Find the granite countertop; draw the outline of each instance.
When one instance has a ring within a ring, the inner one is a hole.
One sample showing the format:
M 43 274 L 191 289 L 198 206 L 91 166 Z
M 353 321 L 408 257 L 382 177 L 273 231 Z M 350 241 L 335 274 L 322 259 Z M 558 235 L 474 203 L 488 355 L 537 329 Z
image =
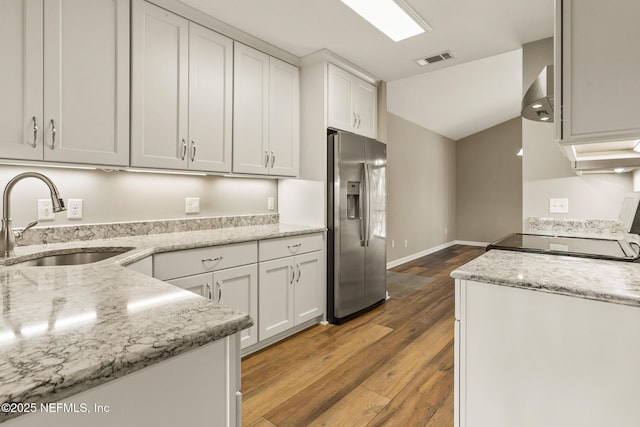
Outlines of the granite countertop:
M 0 327 L 0 402 L 35 403 L 56 401 L 249 327 L 254 323 L 248 315 L 122 266 L 156 253 L 320 232 L 325 229 L 279 224 L 264 225 L 194 231 L 16 247 L 16 257 L 5 260 L 0 268 L 0 285 L 2 300 Z M 47 254 L 64 253 L 81 248 L 132 247 L 130 251 L 99 262 L 77 266 L 31 267 L 11 264 Z M 0 423 L 14 415 L 0 412 Z
M 491 250 L 452 272 L 451 277 L 455 278 L 558 294 L 633 306 L 640 306 L 640 264 L 636 263 L 603 260 L 565 256 L 500 250 Z

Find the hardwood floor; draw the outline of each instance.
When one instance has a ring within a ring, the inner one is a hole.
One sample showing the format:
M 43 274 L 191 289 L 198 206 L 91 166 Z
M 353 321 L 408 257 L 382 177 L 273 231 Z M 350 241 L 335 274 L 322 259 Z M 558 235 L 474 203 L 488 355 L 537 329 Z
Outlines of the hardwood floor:
M 267 349 L 249 356 L 242 361 L 243 425 L 260 427 L 303 426 L 451 426 L 453 422 L 453 342 L 454 296 L 453 280 L 449 276 L 451 271 L 483 253 L 485 248 L 457 245 L 392 269 L 387 279 L 391 298 L 379 307 L 343 325 L 317 325 Z

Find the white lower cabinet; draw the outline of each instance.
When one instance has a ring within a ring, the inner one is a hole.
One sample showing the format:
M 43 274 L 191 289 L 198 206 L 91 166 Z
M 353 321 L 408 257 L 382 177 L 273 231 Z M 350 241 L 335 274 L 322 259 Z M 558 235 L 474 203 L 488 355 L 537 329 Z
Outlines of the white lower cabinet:
M 455 427 L 564 427 L 569 426 L 592 427 L 606 426 L 627 427 L 637 426 L 640 419 L 640 408 L 637 403 L 640 395 L 640 371 L 637 367 L 640 356 L 640 307 L 629 306 L 531 290 L 462 280 L 456 281 L 455 359 Z
M 259 339 L 264 340 L 323 314 L 321 288 L 322 290 L 323 264 L 322 250 L 296 256 L 287 257 L 260 263 L 259 271 Z
M 241 331 L 241 348 L 243 349 L 258 342 L 258 271 L 257 264 L 252 264 L 244 266 L 217 271 L 213 275 L 213 293 L 212 298 L 216 301 L 244 312 L 248 313 L 254 320 L 254 325 L 247 329 Z
M 158 427 L 170 427 L 180 425 L 199 427 L 230 427 L 241 426 L 240 408 L 241 402 L 239 341 L 237 333 L 149 366 L 61 401 L 69 405 L 74 404 L 79 411 L 83 403 L 91 413 L 81 413 L 58 410 L 55 414 L 39 411 L 6 421 L 6 427 L 31 427 L 35 426 L 66 427 L 90 426 L 95 427 L 129 426 L 146 425 Z
M 257 343 L 258 337 L 258 328 L 256 323 L 258 316 L 258 306 L 257 263 L 243 266 L 206 273 L 168 280 L 166 282 L 233 308 L 248 313 L 254 320 L 254 326 L 241 331 L 241 349 Z

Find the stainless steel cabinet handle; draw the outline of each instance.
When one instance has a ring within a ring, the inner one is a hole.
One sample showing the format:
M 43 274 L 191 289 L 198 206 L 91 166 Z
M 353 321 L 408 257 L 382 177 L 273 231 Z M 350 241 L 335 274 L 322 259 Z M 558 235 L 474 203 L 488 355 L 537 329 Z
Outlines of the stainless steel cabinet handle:
M 273 151 L 271 151 L 271 168 L 275 167 L 274 166 L 274 162 L 275 164 L 276 157 Z
M 211 258 L 201 259 L 201 262 L 215 262 L 219 261 L 223 259 L 223 256 L 219 256 L 221 257 Z
M 35 116 L 34 115 L 32 119 L 33 121 L 33 140 L 32 147 L 35 148 L 36 148 L 37 144 L 37 132 L 38 134 L 37 120 Z
M 220 303 L 222 296 L 222 287 L 220 281 L 217 281 L 218 295 L 218 297 L 217 302 Z
M 191 161 L 192 163 L 195 159 L 196 155 L 196 144 L 194 140 L 192 140 L 191 143 L 192 152 L 191 155 Z
M 301 275 L 301 271 L 300 266 L 299 264 L 296 265 L 297 269 L 298 275 L 296 282 L 297 283 L 299 283 Z
M 265 150 L 265 162 L 264 167 L 267 168 L 269 163 L 269 154 L 267 150 Z
M 50 146 L 51 149 L 53 150 L 55 147 L 55 141 L 56 131 L 55 124 L 53 119 L 51 119 L 50 122 L 52 129 L 52 142 Z
M 182 138 L 181 141 L 182 147 L 182 151 L 181 160 L 184 160 L 186 156 L 187 148 L 187 144 L 184 138 Z
M 206 286 L 206 290 L 207 294 L 206 296 L 208 299 L 212 299 L 212 292 L 211 285 L 207 282 L 205 286 Z

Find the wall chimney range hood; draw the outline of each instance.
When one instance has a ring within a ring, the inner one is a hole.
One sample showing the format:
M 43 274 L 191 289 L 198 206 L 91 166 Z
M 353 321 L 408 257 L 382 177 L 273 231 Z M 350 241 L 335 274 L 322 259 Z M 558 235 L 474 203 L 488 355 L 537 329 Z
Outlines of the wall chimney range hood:
M 523 97 L 521 115 L 525 118 L 531 120 L 552 123 L 554 119 L 554 69 L 553 65 L 547 65 L 532 84 Z

